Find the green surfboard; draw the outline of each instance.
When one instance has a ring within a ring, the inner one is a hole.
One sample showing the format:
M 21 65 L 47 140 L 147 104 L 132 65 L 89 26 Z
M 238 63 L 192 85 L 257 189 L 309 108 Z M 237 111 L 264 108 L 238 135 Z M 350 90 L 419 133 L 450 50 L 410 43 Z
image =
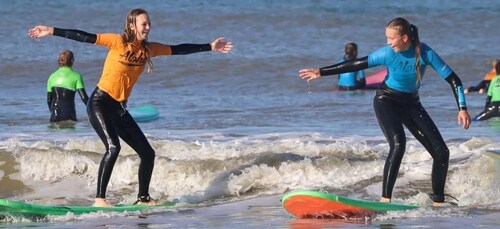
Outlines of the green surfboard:
M 500 150 L 488 150 L 484 153 L 488 156 L 495 159 L 500 160 Z
M 415 205 L 409 205 L 394 203 L 384 203 L 376 201 L 372 201 L 346 197 L 330 193 L 315 191 L 294 191 L 285 195 L 282 199 L 282 205 L 291 214 L 299 218 L 326 218 L 330 217 L 334 218 L 339 217 L 343 218 L 348 217 L 354 217 L 372 215 L 378 213 L 390 211 L 397 211 L 415 209 L 419 207 Z
M 143 211 L 162 208 L 171 208 L 175 206 L 175 203 L 171 202 L 167 202 L 163 205 L 148 206 L 144 205 L 117 205 L 114 207 L 104 207 L 82 206 L 66 206 L 48 205 L 30 204 L 22 202 L 8 200 L 4 199 L 0 199 L 0 215 L 9 215 L 32 216 L 64 215 L 71 213 L 75 215 L 78 215 L 96 212 L 122 212 Z

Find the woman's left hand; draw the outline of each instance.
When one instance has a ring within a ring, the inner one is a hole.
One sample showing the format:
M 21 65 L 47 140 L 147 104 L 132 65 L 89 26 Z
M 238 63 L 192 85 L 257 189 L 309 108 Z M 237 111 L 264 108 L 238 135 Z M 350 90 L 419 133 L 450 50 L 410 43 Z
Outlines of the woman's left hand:
M 467 111 L 468 110 L 462 110 L 460 111 L 459 111 L 457 119 L 458 119 L 458 124 L 462 124 L 462 125 L 464 129 L 468 129 L 471 123 L 471 119 Z
M 230 42 L 224 41 L 224 37 L 219 37 L 210 44 L 211 46 L 212 51 L 216 52 L 227 53 L 231 50 L 233 46 L 232 42 Z

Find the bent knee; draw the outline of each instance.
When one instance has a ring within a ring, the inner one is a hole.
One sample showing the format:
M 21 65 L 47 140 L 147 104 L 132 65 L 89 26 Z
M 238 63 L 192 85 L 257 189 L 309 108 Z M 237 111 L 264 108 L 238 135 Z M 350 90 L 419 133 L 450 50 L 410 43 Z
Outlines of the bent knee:
M 148 149 L 150 150 L 145 150 L 138 155 L 140 156 L 141 160 L 154 161 L 156 154 L 154 150 L 152 149 Z

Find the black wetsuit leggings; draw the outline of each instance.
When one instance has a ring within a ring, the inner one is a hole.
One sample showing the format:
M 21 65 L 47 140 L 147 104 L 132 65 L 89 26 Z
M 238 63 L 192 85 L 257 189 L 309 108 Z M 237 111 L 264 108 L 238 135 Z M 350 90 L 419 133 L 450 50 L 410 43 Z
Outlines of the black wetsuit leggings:
M 421 104 L 417 93 L 405 93 L 396 91 L 389 88 L 384 83 L 377 91 L 374 100 L 374 109 L 380 126 L 389 144 L 389 153 L 384 166 L 382 197 L 391 198 L 393 189 L 398 173 L 399 168 L 405 151 L 406 143 L 406 139 L 403 124 L 425 148 L 429 152 L 433 159 L 432 174 L 432 186 L 435 202 L 444 202 L 444 187 L 447 174 L 449 159 L 449 151 L 438 129 L 426 111 Z
M 139 188 L 139 192 L 138 196 L 148 196 L 150 181 L 154 165 L 155 152 L 147 140 L 145 136 L 135 121 L 126 109 L 122 107 L 121 103 L 115 100 L 105 92 L 97 88 L 90 97 L 88 102 L 87 109 L 89 120 L 97 134 L 105 145 L 106 151 L 100 163 L 98 177 L 96 198 L 105 198 L 107 186 L 109 182 L 113 168 L 121 148 L 119 138 L 123 140 L 137 152 L 141 160 L 138 173 Z

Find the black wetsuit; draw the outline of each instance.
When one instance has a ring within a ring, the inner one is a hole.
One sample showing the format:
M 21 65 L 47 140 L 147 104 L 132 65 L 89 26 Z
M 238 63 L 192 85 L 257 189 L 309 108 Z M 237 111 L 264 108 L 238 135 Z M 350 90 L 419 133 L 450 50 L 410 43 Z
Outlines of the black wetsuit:
M 84 87 L 83 79 L 79 73 L 74 71 L 69 66 L 61 66 L 58 70 L 51 74 L 47 82 L 47 102 L 50 112 L 51 110 L 50 122 L 53 123 L 64 121 L 77 121 L 74 99 L 75 99 L 75 93 L 78 92 L 84 104 L 87 104 L 88 97 Z
M 138 198 L 146 203 L 149 198 L 149 187 L 154 165 L 155 152 L 149 143 L 144 134 L 130 114 L 120 102 L 116 100 L 107 93 L 97 87 L 90 96 L 87 108 L 90 123 L 106 147 L 106 151 L 104 156 L 101 161 L 99 169 L 96 198 L 105 198 L 107 186 L 109 182 L 113 168 L 121 148 L 119 138 L 123 140 L 136 151 L 141 160 L 138 173 L 139 187 Z M 97 35 L 88 33 L 83 31 L 54 28 L 54 35 L 64 37 L 78 41 L 96 44 Z M 212 50 L 210 44 L 180 44 L 178 45 L 170 45 L 171 55 L 181 55 Z
M 77 119 L 74 100 L 75 96 L 75 91 L 72 91 L 65 88 L 52 87 L 52 92 L 47 93 L 47 101 L 50 112 L 51 110 L 50 122 L 57 122 L 70 120 L 73 121 L 77 121 Z M 88 98 L 86 94 L 85 89 L 77 89 L 84 104 L 86 104 Z
M 406 144 L 406 136 L 403 128 L 403 124 L 425 148 L 431 155 L 433 159 L 432 174 L 432 188 L 435 192 L 439 191 L 443 192 L 448 169 L 449 151 L 437 127 L 420 102 L 418 93 L 406 93 L 393 90 L 382 84 L 377 91 L 373 102 L 375 113 L 380 126 L 389 144 L 389 153 L 384 166 L 384 174 L 383 191 L 382 196 L 386 198 L 391 198 L 393 189 L 405 150 Z M 434 193 L 436 194 L 444 197 L 444 193 Z

